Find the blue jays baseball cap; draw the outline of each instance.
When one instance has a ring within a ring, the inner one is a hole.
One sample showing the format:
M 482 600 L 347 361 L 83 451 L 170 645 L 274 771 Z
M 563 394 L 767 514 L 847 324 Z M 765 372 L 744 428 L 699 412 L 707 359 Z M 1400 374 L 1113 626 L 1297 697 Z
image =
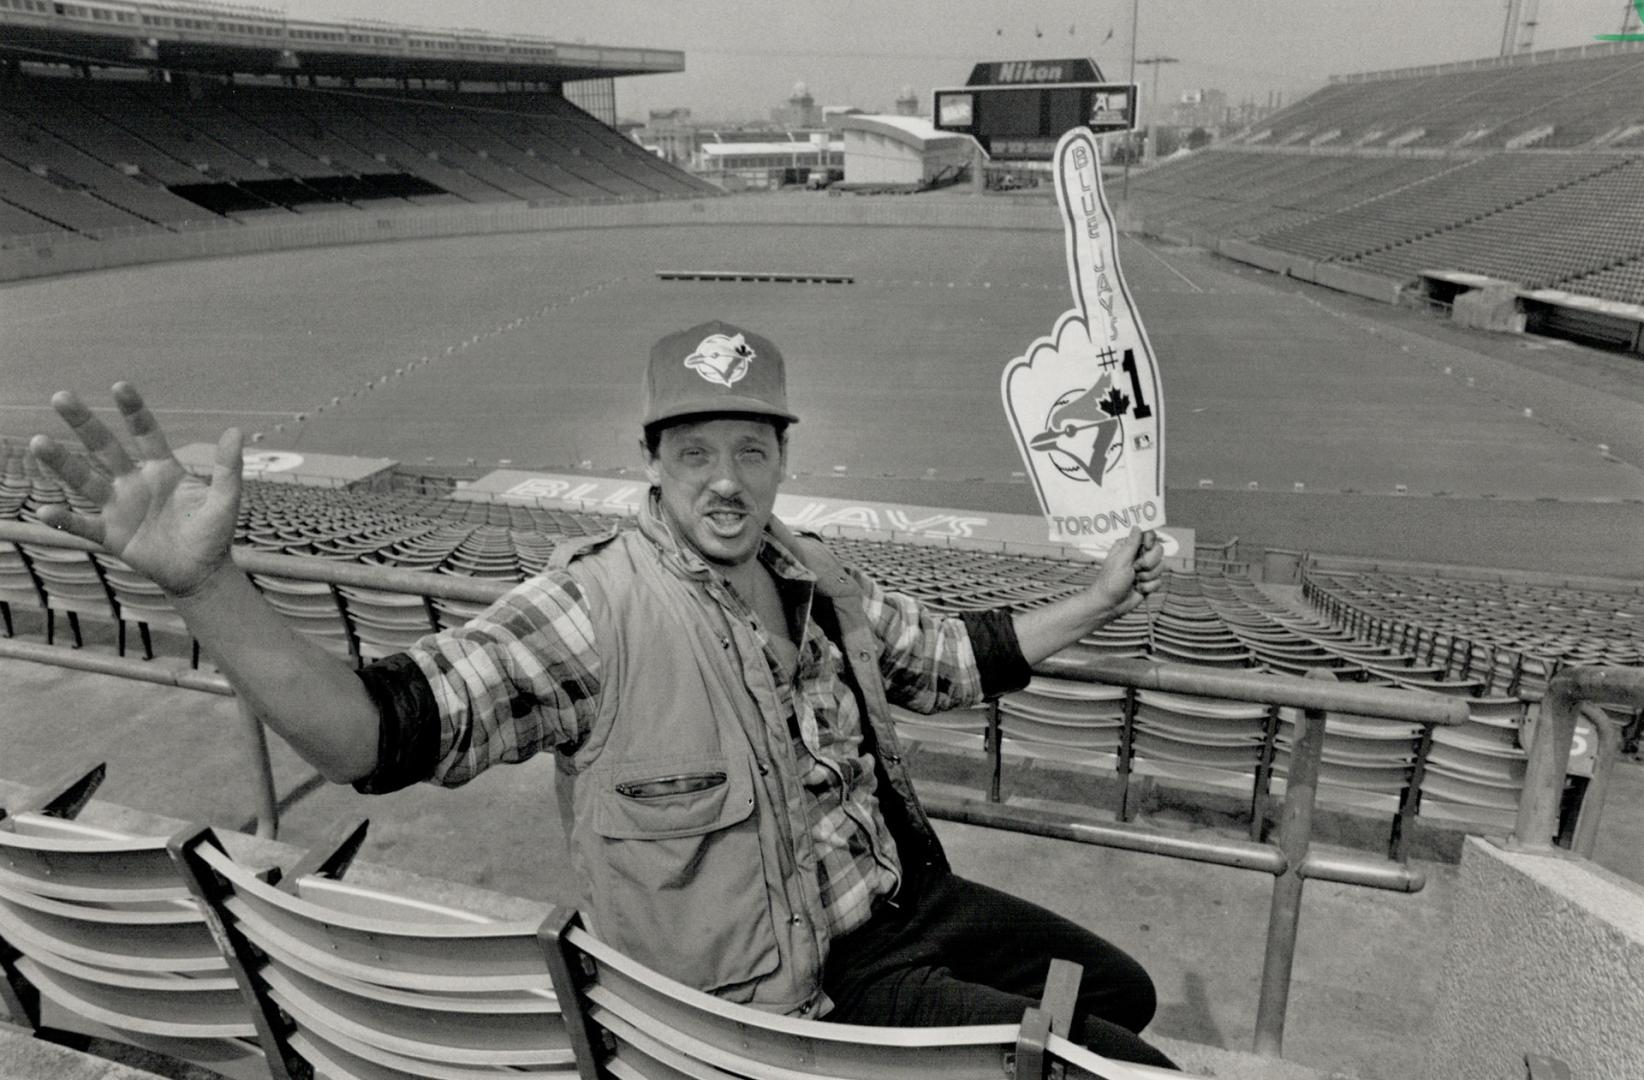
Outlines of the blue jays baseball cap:
M 787 407 L 784 360 L 775 344 L 763 336 L 716 319 L 665 336 L 653 346 L 645 375 L 643 427 L 690 415 L 731 413 L 764 416 L 795 422 L 799 419 Z

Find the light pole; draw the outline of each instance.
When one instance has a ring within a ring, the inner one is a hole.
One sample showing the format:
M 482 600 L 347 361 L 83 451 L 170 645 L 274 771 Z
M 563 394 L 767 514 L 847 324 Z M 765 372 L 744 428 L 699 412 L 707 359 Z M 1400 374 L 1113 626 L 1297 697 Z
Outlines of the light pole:
M 1135 77 L 1137 42 L 1137 27 L 1139 8 L 1139 0 L 1133 0 L 1130 36 L 1129 71 L 1126 82 L 1135 85 Z M 1134 143 L 1133 139 L 1127 139 L 1123 178 L 1122 199 L 1128 202 L 1128 186 Z M 1132 116 L 1132 132 L 1138 117 Z
M 1139 65 L 1153 66 L 1152 95 L 1149 102 L 1148 144 L 1150 157 L 1156 154 L 1156 133 L 1152 129 L 1157 125 L 1158 115 L 1158 78 L 1161 65 L 1179 63 L 1179 58 L 1165 56 L 1156 56 L 1135 61 Z

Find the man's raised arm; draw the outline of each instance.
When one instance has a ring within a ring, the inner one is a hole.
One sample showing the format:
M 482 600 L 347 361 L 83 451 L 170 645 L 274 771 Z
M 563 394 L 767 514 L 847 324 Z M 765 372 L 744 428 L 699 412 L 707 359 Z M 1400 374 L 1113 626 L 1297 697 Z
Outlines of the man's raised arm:
M 156 420 L 132 385 L 118 382 L 112 392 L 137 452 L 135 460 L 101 421 L 71 392 L 56 393 L 51 404 L 102 468 L 94 470 L 47 436 L 37 434 L 30 443 L 31 453 L 69 487 L 98 506 L 98 515 L 80 515 L 59 504 L 42 510 L 44 522 L 96 543 L 162 587 L 194 635 L 257 715 L 330 780 L 345 783 L 369 775 L 377 763 L 379 718 L 368 692 L 347 664 L 310 643 L 269 606 L 230 558 L 241 493 L 241 434 L 231 427 L 219 440 L 210 484 L 188 473 L 174 456 Z

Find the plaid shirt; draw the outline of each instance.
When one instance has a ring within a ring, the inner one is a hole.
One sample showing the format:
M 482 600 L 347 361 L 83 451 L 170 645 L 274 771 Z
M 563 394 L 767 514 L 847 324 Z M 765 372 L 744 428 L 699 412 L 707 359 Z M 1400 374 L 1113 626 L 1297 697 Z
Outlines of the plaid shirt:
M 461 785 L 494 763 L 523 761 L 545 747 L 571 754 L 589 735 L 599 707 L 601 658 L 585 597 L 568 572 L 542 574 L 513 590 L 466 626 L 423 638 L 406 655 L 426 680 L 437 715 L 437 762 L 425 777 L 446 786 Z M 895 893 L 902 877 L 897 848 L 877 803 L 874 758 L 862 750 L 862 717 L 840 652 L 813 617 L 814 576 L 768 534 L 758 556 L 772 574 L 795 625 L 804 625 L 795 668 L 790 671 L 763 626 L 729 588 L 718 590 L 729 615 L 746 623 L 764 648 L 799 768 L 817 860 L 818 884 L 831 936 L 844 934 L 868 921 L 876 898 Z M 985 674 L 977 660 L 966 618 L 930 616 L 911 597 L 886 591 L 855 569 L 868 622 L 883 645 L 879 662 L 890 701 L 923 714 L 973 704 L 983 699 Z M 664 527 L 646 530 L 663 554 L 675 556 L 689 569 L 705 565 L 695 553 L 678 545 Z M 396 785 L 367 778 L 360 790 L 390 790 Z

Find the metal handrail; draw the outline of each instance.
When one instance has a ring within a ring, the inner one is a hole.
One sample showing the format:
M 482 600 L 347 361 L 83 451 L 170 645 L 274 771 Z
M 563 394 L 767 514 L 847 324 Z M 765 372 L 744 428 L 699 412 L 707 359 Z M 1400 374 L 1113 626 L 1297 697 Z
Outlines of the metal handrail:
M 1035 666 L 1035 672 L 1071 681 L 1092 682 L 1309 709 L 1319 709 L 1422 724 L 1453 726 L 1465 723 L 1470 716 L 1465 700 L 1453 696 L 1359 684 L 1332 684 L 1284 675 L 1127 659 L 1052 657 Z
M 1399 863 L 1311 852 L 1312 824 L 1328 712 L 1334 711 L 1427 725 L 1458 726 L 1470 718 L 1465 700 L 1427 692 L 1338 683 L 1328 671 L 1313 671 L 1308 678 L 1139 660 L 1054 656 L 1035 666 L 1034 673 L 1069 680 L 1301 708 L 1304 714 L 1293 749 L 1276 841 L 1266 844 L 1187 837 L 1126 824 L 1088 822 L 974 799 L 926 798 L 927 808 L 936 816 L 1087 843 L 1274 874 L 1254 1042 L 1256 1053 L 1280 1057 L 1304 884 L 1308 878 L 1408 892 L 1419 891 L 1426 883 L 1422 872 Z
M 1315 572 L 1316 568 L 1303 572 L 1303 594 L 1330 619 L 1350 632 L 1376 643 L 1410 647 L 1418 653 L 1423 635 L 1420 625 L 1380 614 L 1338 594 L 1338 590 L 1320 581 L 1333 576 L 1327 572 Z M 1444 660 L 1448 671 L 1461 645 L 1466 647 L 1460 654 L 1464 677 L 1472 677 L 1475 656 L 1486 666 L 1485 682 L 1492 686 L 1496 680 L 1495 661 L 1501 655 L 1517 657 L 1505 689 L 1508 695 L 1531 699 L 1534 693 L 1521 692 L 1528 661 L 1539 664 L 1550 673 L 1557 670 L 1559 662 L 1556 658 L 1512 648 L 1470 630 L 1466 634 L 1450 631 L 1444 634 L 1451 644 Z M 1427 633 L 1427 661 L 1436 662 L 1438 632 Z
M 389 592 L 412 593 L 428 597 L 480 603 L 494 603 L 510 586 L 490 580 L 311 557 L 292 556 L 259 550 L 239 544 L 230 551 L 235 565 L 245 572 Z M 77 536 L 34 523 L 0 520 L 0 541 L 62 548 L 106 555 L 102 546 Z

